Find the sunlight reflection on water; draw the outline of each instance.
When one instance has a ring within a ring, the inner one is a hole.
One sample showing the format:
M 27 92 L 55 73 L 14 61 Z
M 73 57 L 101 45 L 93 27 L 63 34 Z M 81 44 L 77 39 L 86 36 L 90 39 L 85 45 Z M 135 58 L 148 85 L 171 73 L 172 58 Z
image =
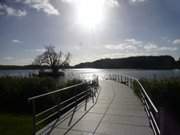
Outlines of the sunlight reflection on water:
M 65 71 L 66 79 L 77 78 L 92 79 L 94 75 L 98 75 L 99 77 L 99 79 L 103 79 L 106 75 L 113 74 L 119 74 L 132 76 L 138 78 L 165 78 L 176 77 L 180 77 L 180 71 L 179 69 L 169 70 L 146 70 L 128 69 L 99 69 L 87 68 L 85 69 L 66 69 Z M 0 76 L 8 76 L 6 75 L 13 76 L 29 76 L 29 74 L 37 74 L 38 72 L 38 70 L 0 70 Z
M 72 69 L 66 70 L 66 74 L 67 76 L 69 75 L 76 76 L 82 78 L 91 78 L 91 76 L 96 75 L 100 76 L 99 77 L 99 79 L 103 79 L 106 75 L 113 74 L 119 74 L 132 76 L 138 78 L 146 78 L 150 79 L 157 78 L 157 79 L 162 78 L 179 77 L 180 77 L 180 70 L 174 69 L 176 70 L 145 70 L 129 69 L 96 69 L 88 68 L 86 69 Z

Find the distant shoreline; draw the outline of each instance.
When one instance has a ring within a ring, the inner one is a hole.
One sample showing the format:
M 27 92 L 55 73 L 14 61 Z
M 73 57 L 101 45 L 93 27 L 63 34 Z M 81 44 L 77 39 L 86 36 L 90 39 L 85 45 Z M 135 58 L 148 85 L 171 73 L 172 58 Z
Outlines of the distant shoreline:
M 106 69 L 128 69 L 147 70 L 165 70 L 176 69 L 180 69 L 180 60 L 178 61 L 177 61 L 171 56 L 166 55 L 164 56 L 140 56 L 123 58 L 119 58 L 111 59 L 110 58 L 95 60 L 97 61 L 81 63 L 74 66 L 70 66 L 62 69 L 72 69 L 87 68 Z M 23 66 L 17 65 L 0 65 L 0 70 L 30 70 L 47 69 L 51 69 L 47 66 L 31 65 L 21 65 Z
M 108 58 L 104 59 L 101 59 L 91 62 L 80 63 L 80 64 L 73 66 L 76 68 L 92 68 L 109 69 L 145 69 L 153 69 L 157 70 L 168 69 L 180 69 L 180 61 L 176 61 L 172 56 L 165 55 L 163 56 L 138 56 L 134 57 L 120 58 L 116 58 L 112 59 Z
M 79 68 L 75 67 L 70 67 L 68 68 L 64 68 L 67 69 L 89 69 L 87 68 L 94 69 L 119 69 L 132 70 L 132 69 L 137 70 L 180 70 L 180 68 L 102 68 L 88 67 L 77 67 Z M 38 70 L 41 68 L 25 68 L 22 66 L 23 67 L 14 68 L 14 66 L 10 67 L 8 65 L 8 68 L 4 67 L 6 68 L 0 66 L 0 70 Z M 49 68 L 43 68 L 46 69 L 51 69 Z

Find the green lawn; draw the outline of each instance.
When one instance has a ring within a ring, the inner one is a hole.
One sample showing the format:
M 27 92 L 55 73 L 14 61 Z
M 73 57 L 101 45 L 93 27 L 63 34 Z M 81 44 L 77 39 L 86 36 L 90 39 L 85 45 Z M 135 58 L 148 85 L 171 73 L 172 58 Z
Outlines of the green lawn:
M 22 115 L 6 113 L 0 113 L 0 134 L 3 135 L 31 135 L 32 133 L 32 123 L 31 116 L 26 115 Z

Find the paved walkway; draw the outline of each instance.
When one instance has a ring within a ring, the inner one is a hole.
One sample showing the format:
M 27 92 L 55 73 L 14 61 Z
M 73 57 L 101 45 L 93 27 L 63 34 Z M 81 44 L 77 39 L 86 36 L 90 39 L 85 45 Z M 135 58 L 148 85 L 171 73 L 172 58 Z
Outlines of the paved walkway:
M 129 87 L 119 83 L 111 81 L 103 80 L 104 81 L 100 81 L 101 91 L 96 105 L 77 123 L 71 123 L 75 125 L 71 129 L 67 134 L 68 135 L 153 135 L 153 133 L 149 125 L 148 119 L 142 105 L 140 101 Z M 62 123 L 58 125 L 52 130 L 51 135 L 63 135 L 67 130 L 69 126 L 68 125 L 68 119 Z M 73 119 L 79 119 L 83 114 L 83 109 L 85 108 L 81 108 L 75 115 Z M 89 103 L 89 107 L 91 103 L 91 101 L 90 100 Z

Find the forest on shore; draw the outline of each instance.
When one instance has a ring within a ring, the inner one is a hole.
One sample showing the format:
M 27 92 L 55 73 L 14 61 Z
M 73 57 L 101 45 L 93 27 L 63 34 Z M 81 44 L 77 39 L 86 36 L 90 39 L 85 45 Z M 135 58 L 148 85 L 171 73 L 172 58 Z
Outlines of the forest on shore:
M 76 68 L 111 68 L 120 68 L 137 69 L 176 69 L 180 68 L 180 63 L 179 59 L 177 62 L 172 56 L 164 55 L 166 56 L 139 56 L 133 57 L 121 58 L 109 59 L 111 58 L 102 59 L 91 62 L 80 63 L 80 64 L 73 66 Z

